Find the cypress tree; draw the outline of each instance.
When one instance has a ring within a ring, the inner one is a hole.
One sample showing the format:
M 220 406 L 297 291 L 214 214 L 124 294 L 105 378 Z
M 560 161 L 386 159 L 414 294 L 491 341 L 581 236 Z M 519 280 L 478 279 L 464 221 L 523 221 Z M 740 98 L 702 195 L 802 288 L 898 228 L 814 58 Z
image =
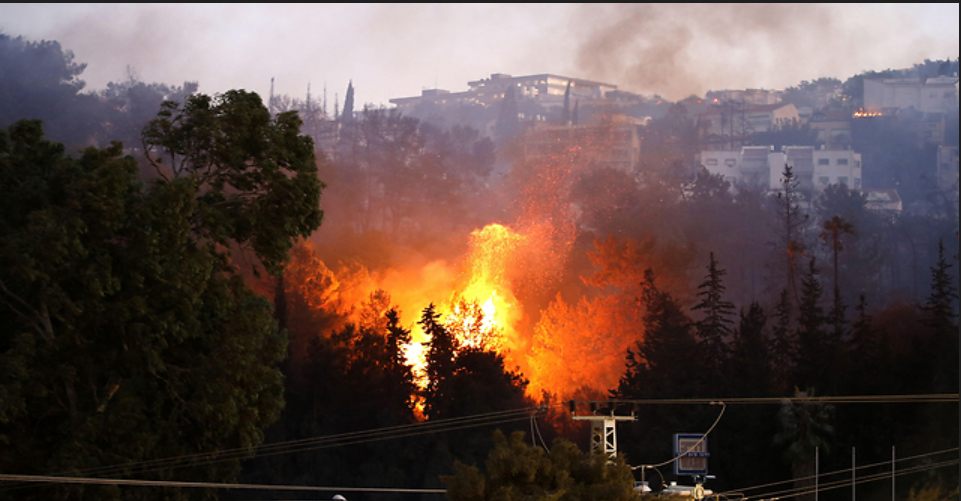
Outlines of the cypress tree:
M 354 109 L 354 89 L 352 85 L 352 80 L 350 80 L 348 86 L 341 116 L 341 121 L 350 121 L 353 119 Z

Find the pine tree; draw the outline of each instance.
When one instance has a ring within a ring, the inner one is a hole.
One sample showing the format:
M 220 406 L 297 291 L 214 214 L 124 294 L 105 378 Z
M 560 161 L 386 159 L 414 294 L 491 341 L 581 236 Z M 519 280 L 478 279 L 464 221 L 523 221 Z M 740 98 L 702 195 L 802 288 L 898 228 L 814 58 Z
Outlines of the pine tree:
M 702 378 L 698 378 L 687 361 L 697 356 L 697 342 L 691 331 L 691 322 L 671 295 L 655 287 L 653 273 L 649 268 L 645 273 L 640 301 L 645 312 L 642 319 L 645 331 L 644 336 L 627 354 L 627 368 L 615 393 L 623 398 L 633 398 L 667 396 L 699 396 L 703 393 L 698 386 Z
M 418 323 L 422 326 L 423 332 L 430 337 L 426 358 L 426 368 L 427 384 L 424 392 L 425 414 L 432 419 L 443 418 L 445 404 L 451 400 L 449 384 L 453 378 L 456 368 L 456 355 L 459 347 L 457 341 L 443 325 L 440 321 L 440 314 L 435 312 L 435 306 L 431 304 L 423 311 L 422 318 Z
M 734 332 L 730 362 L 733 377 L 733 386 L 739 395 L 757 397 L 769 395 L 772 376 L 771 372 L 771 359 L 768 346 L 765 340 L 765 328 L 767 320 L 764 310 L 758 302 L 752 302 L 747 312 L 741 311 L 739 328 Z
M 922 309 L 926 316 L 925 323 L 931 328 L 931 336 L 922 350 L 923 358 L 928 361 L 931 373 L 932 391 L 939 393 L 958 393 L 958 340 L 959 332 L 953 302 L 958 299 L 957 289 L 954 285 L 949 269 L 953 266 L 945 259 L 943 241 L 939 241 L 938 261 L 931 269 L 932 276 L 931 293 Z
M 953 266 L 945 260 L 943 240 L 940 240 L 938 250 L 938 260 L 935 266 L 931 267 L 932 278 L 931 287 L 931 293 L 926 300 L 924 309 L 928 317 L 927 322 L 937 334 L 953 332 L 956 336 L 958 330 L 955 320 L 957 316 L 953 307 L 954 301 L 958 299 L 957 289 L 953 283 L 952 277 L 948 270 Z
M 802 292 L 797 331 L 798 349 L 795 382 L 800 387 L 813 387 L 828 391 L 827 384 L 834 384 L 829 374 L 835 364 L 833 354 L 837 347 L 832 342 L 832 338 L 826 335 L 824 328 L 826 318 L 821 303 L 823 290 L 818 279 L 819 270 L 816 265 L 816 261 L 813 257 L 809 263 L 808 271 L 802 279 Z
M 791 375 L 796 359 L 796 339 L 792 323 L 792 303 L 788 292 L 785 288 L 781 293 L 775 309 L 775 315 L 776 322 L 772 331 L 769 348 L 770 353 L 777 383 L 776 385 L 779 392 L 785 391 L 791 387 L 790 381 Z
M 729 317 L 733 316 L 735 308 L 733 304 L 723 299 L 723 295 L 726 289 L 722 282 L 722 277 L 726 274 L 726 270 L 719 268 L 712 251 L 709 257 L 708 273 L 704 281 L 698 287 L 700 291 L 697 295 L 700 299 L 699 303 L 693 307 L 692 311 L 703 310 L 704 318 L 696 323 L 696 335 L 698 340 L 700 355 L 704 360 L 704 366 L 710 368 L 709 378 L 716 384 L 723 384 L 723 378 L 720 371 L 729 355 L 729 338 L 733 332 L 730 326 L 733 322 Z

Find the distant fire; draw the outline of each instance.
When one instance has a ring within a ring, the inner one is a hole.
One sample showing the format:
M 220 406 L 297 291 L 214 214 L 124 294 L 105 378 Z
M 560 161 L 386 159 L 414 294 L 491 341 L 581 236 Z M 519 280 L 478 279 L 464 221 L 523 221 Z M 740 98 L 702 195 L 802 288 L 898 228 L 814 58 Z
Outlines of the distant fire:
M 878 117 L 883 116 L 882 112 L 876 111 L 867 111 L 862 109 L 857 111 L 853 114 L 852 118 L 859 118 Z
M 518 191 L 513 224 L 489 224 L 468 234 L 466 253 L 445 259 L 427 258 L 409 250 L 392 257 L 382 269 L 369 270 L 359 265 L 342 264 L 328 268 L 309 242 L 296 247 L 287 270 L 288 289 L 304 296 L 306 306 L 327 322 L 322 332 L 302 334 L 324 336 L 348 322 L 364 326 L 364 319 L 393 306 L 398 309 L 402 326 L 411 330 L 412 343 L 406 348 L 406 358 L 423 385 L 428 338 L 418 323 L 425 308 L 433 303 L 444 325 L 465 348 L 494 350 L 503 356 L 508 370 L 516 370 L 529 381 L 528 394 L 538 399 L 544 391 L 565 398 L 587 387 L 603 392 L 615 386 L 623 369 L 624 353 L 642 332 L 637 315 L 636 290 L 641 264 L 648 262 L 641 247 L 610 241 L 599 247 L 598 266 L 607 270 L 601 278 L 565 276 L 579 231 L 576 222 L 578 211 L 571 201 L 571 188 L 582 174 L 608 161 L 615 135 L 610 121 L 600 126 L 550 132 L 564 140 L 518 162 L 513 173 Z M 595 288 L 590 297 L 568 302 L 558 293 L 562 290 L 574 290 L 585 285 Z M 292 340 L 292 351 L 305 348 L 307 340 Z M 390 304 L 373 304 L 376 295 Z

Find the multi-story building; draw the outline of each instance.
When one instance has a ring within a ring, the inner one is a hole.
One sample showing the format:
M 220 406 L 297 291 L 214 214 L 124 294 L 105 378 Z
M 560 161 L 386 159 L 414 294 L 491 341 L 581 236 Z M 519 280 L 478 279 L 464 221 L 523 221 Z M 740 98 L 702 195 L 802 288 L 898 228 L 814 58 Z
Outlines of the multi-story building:
M 556 155 L 568 155 L 576 151 L 582 164 L 598 167 L 609 167 L 633 174 L 640 157 L 640 138 L 637 132 L 637 122 L 626 117 L 616 117 L 598 124 L 571 126 L 544 125 L 531 130 L 525 135 L 522 142 L 525 159 L 529 161 L 547 158 Z
M 941 146 L 938 148 L 937 181 L 938 190 L 947 198 L 946 202 L 952 202 L 957 214 L 959 208 L 958 204 L 959 198 L 959 146 Z
M 563 106 L 564 98 L 569 83 L 571 88 L 570 102 L 579 101 L 585 104 L 592 101 L 603 100 L 608 92 L 617 91 L 617 85 L 551 74 L 540 74 L 515 77 L 507 74 L 495 73 L 488 78 L 468 82 L 469 90 L 455 93 L 445 90 L 437 89 L 423 90 L 421 96 L 393 98 L 388 101 L 405 113 L 425 102 L 447 105 L 456 104 L 476 104 L 487 107 L 500 103 L 509 87 L 514 87 L 517 99 L 526 98 L 532 99 L 546 108 Z
M 959 79 L 955 77 L 940 76 L 935 78 L 871 79 L 865 79 L 863 85 L 863 104 L 865 109 L 870 112 L 880 112 L 896 109 L 914 109 L 924 113 L 943 113 L 958 105 L 958 85 Z
M 770 146 L 748 146 L 736 151 L 703 151 L 699 154 L 700 164 L 713 174 L 719 174 L 732 184 L 745 183 L 751 185 L 761 185 L 773 190 L 781 189 L 781 180 L 785 165 L 790 165 L 799 182 L 799 190 L 810 192 L 818 192 L 832 184 L 843 184 L 854 190 L 860 190 L 862 177 L 861 155 L 850 150 L 833 150 L 819 149 L 812 146 L 788 146 L 777 152 Z
M 785 103 L 765 105 L 749 105 L 738 103 L 730 103 L 716 106 L 696 116 L 696 124 L 699 137 L 706 141 L 720 145 L 727 144 L 729 149 L 734 149 L 752 134 L 764 132 L 800 122 L 800 118 L 797 108 L 792 103 Z
M 770 105 L 780 103 L 784 92 L 779 90 L 755 89 L 745 89 L 741 90 L 726 90 L 708 91 L 705 99 L 716 104 L 731 102 L 745 103 L 753 105 Z
M 817 133 L 817 139 L 819 143 L 824 145 L 825 149 L 832 150 L 849 148 L 852 142 L 851 131 L 852 113 L 844 111 L 828 111 L 814 113 L 808 123 L 811 129 Z

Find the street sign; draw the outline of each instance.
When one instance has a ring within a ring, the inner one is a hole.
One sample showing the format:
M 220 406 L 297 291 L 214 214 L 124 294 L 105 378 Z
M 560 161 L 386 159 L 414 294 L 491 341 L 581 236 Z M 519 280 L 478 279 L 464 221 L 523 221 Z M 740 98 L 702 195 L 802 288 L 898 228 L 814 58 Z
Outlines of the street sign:
M 708 459 L 710 455 L 708 451 L 706 437 L 702 434 L 674 434 L 674 457 L 679 458 L 674 464 L 675 475 L 706 475 L 708 472 Z

